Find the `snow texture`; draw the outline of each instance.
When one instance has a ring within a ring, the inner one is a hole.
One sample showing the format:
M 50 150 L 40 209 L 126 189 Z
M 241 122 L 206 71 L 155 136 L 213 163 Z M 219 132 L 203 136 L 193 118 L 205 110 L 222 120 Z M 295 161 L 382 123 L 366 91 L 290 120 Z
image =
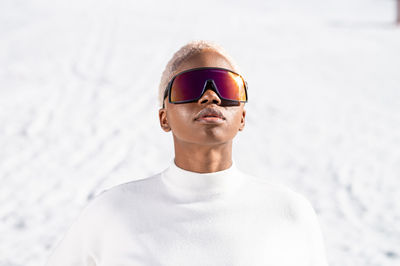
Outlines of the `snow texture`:
M 0 266 L 26 266 L 43 265 L 49 253 L 87 203 L 102 190 L 124 182 L 144 178 L 164 170 L 173 156 L 172 135 L 161 130 L 158 120 L 157 90 L 163 68 L 176 50 L 190 40 L 199 39 L 213 40 L 225 47 L 238 62 L 249 85 L 249 101 L 247 105 L 246 128 L 234 139 L 234 157 L 239 169 L 254 175 L 284 183 L 309 198 L 320 218 L 330 266 L 389 266 L 400 265 L 400 28 L 395 26 L 395 0 L 346 0 L 194 1 L 74 0 L 62 1 L 40 0 L 0 0 Z

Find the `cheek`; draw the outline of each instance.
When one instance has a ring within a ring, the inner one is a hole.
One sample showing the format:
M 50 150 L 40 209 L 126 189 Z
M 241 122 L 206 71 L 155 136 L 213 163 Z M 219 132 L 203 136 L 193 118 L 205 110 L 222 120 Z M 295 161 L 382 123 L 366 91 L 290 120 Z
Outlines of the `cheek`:
M 239 128 L 241 123 L 242 114 L 242 110 L 233 110 L 226 115 L 228 115 L 231 122 L 230 124 L 232 127 Z
M 188 130 L 188 123 L 191 123 L 190 118 L 191 120 L 190 115 L 189 113 L 184 111 L 185 110 L 173 110 L 168 116 L 168 120 L 170 125 L 173 130 L 180 130 L 184 129 Z

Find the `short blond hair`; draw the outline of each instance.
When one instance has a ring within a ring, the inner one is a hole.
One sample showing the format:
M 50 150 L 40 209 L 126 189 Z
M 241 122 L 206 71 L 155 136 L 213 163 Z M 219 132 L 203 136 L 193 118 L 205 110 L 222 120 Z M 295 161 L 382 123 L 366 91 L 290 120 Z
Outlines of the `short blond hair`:
M 174 54 L 167 64 L 162 74 L 161 79 L 159 86 L 159 103 L 160 109 L 163 105 L 164 97 L 165 90 L 170 80 L 173 76 L 175 72 L 182 63 L 188 58 L 192 56 L 200 53 L 205 50 L 209 50 L 217 53 L 221 55 L 226 58 L 233 68 L 234 71 L 239 72 L 239 68 L 233 59 L 226 51 L 226 50 L 219 45 L 214 42 L 210 41 L 200 40 L 196 40 L 190 42 L 183 46 L 176 52 Z

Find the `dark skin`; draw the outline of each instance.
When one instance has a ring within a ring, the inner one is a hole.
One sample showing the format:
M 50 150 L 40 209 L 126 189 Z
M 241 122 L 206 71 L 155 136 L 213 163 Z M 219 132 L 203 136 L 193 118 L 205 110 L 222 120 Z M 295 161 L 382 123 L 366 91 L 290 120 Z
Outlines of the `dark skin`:
M 174 143 L 175 155 L 175 164 L 179 167 L 189 171 L 201 173 L 209 173 L 224 170 L 228 168 L 232 165 L 232 141 L 238 132 L 244 130 L 246 110 L 244 108 L 244 103 L 233 102 L 220 99 L 216 92 L 209 88 L 207 89 L 199 100 L 195 102 L 179 104 L 169 103 L 168 98 L 164 99 L 165 108 L 159 109 L 159 115 L 160 125 L 165 132 L 172 131 Z M 214 51 L 206 50 L 198 54 L 191 56 L 183 62 L 173 74 L 174 75 L 178 73 L 189 69 L 201 67 L 219 67 L 229 69 L 235 71 L 232 65 L 225 57 Z M 206 107 L 212 108 L 221 111 L 225 119 L 220 123 L 204 123 L 195 119 L 198 113 Z

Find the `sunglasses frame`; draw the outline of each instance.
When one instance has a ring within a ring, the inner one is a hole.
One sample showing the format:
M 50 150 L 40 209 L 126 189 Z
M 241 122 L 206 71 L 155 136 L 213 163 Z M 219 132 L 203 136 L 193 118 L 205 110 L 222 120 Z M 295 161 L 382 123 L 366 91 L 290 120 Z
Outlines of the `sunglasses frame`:
M 248 85 L 247 83 L 241 75 L 231 70 L 225 68 L 213 67 L 200 67 L 198 68 L 194 68 L 184 71 L 181 72 L 173 76 L 169 83 L 168 84 L 165 90 L 163 99 L 165 99 L 168 95 L 168 99 L 169 103 L 178 104 L 185 103 L 194 102 L 198 100 L 202 97 L 209 82 L 211 81 L 214 87 L 214 91 L 216 92 L 220 99 L 222 99 L 233 102 L 244 102 L 244 103 L 248 102 L 248 95 L 247 91 Z M 171 91 L 172 85 L 176 77 L 184 73 L 194 71 L 201 70 L 205 70 L 203 69 L 207 69 L 224 70 L 233 73 L 239 76 L 240 76 L 244 83 L 244 87 L 245 91 L 246 99 L 245 101 L 240 101 L 228 99 L 221 96 L 216 85 L 214 80 L 212 79 L 206 80 L 202 91 L 200 95 L 200 96 L 195 99 L 191 100 L 172 102 L 171 99 Z M 163 108 L 165 107 L 164 104 L 164 100 L 163 103 Z

